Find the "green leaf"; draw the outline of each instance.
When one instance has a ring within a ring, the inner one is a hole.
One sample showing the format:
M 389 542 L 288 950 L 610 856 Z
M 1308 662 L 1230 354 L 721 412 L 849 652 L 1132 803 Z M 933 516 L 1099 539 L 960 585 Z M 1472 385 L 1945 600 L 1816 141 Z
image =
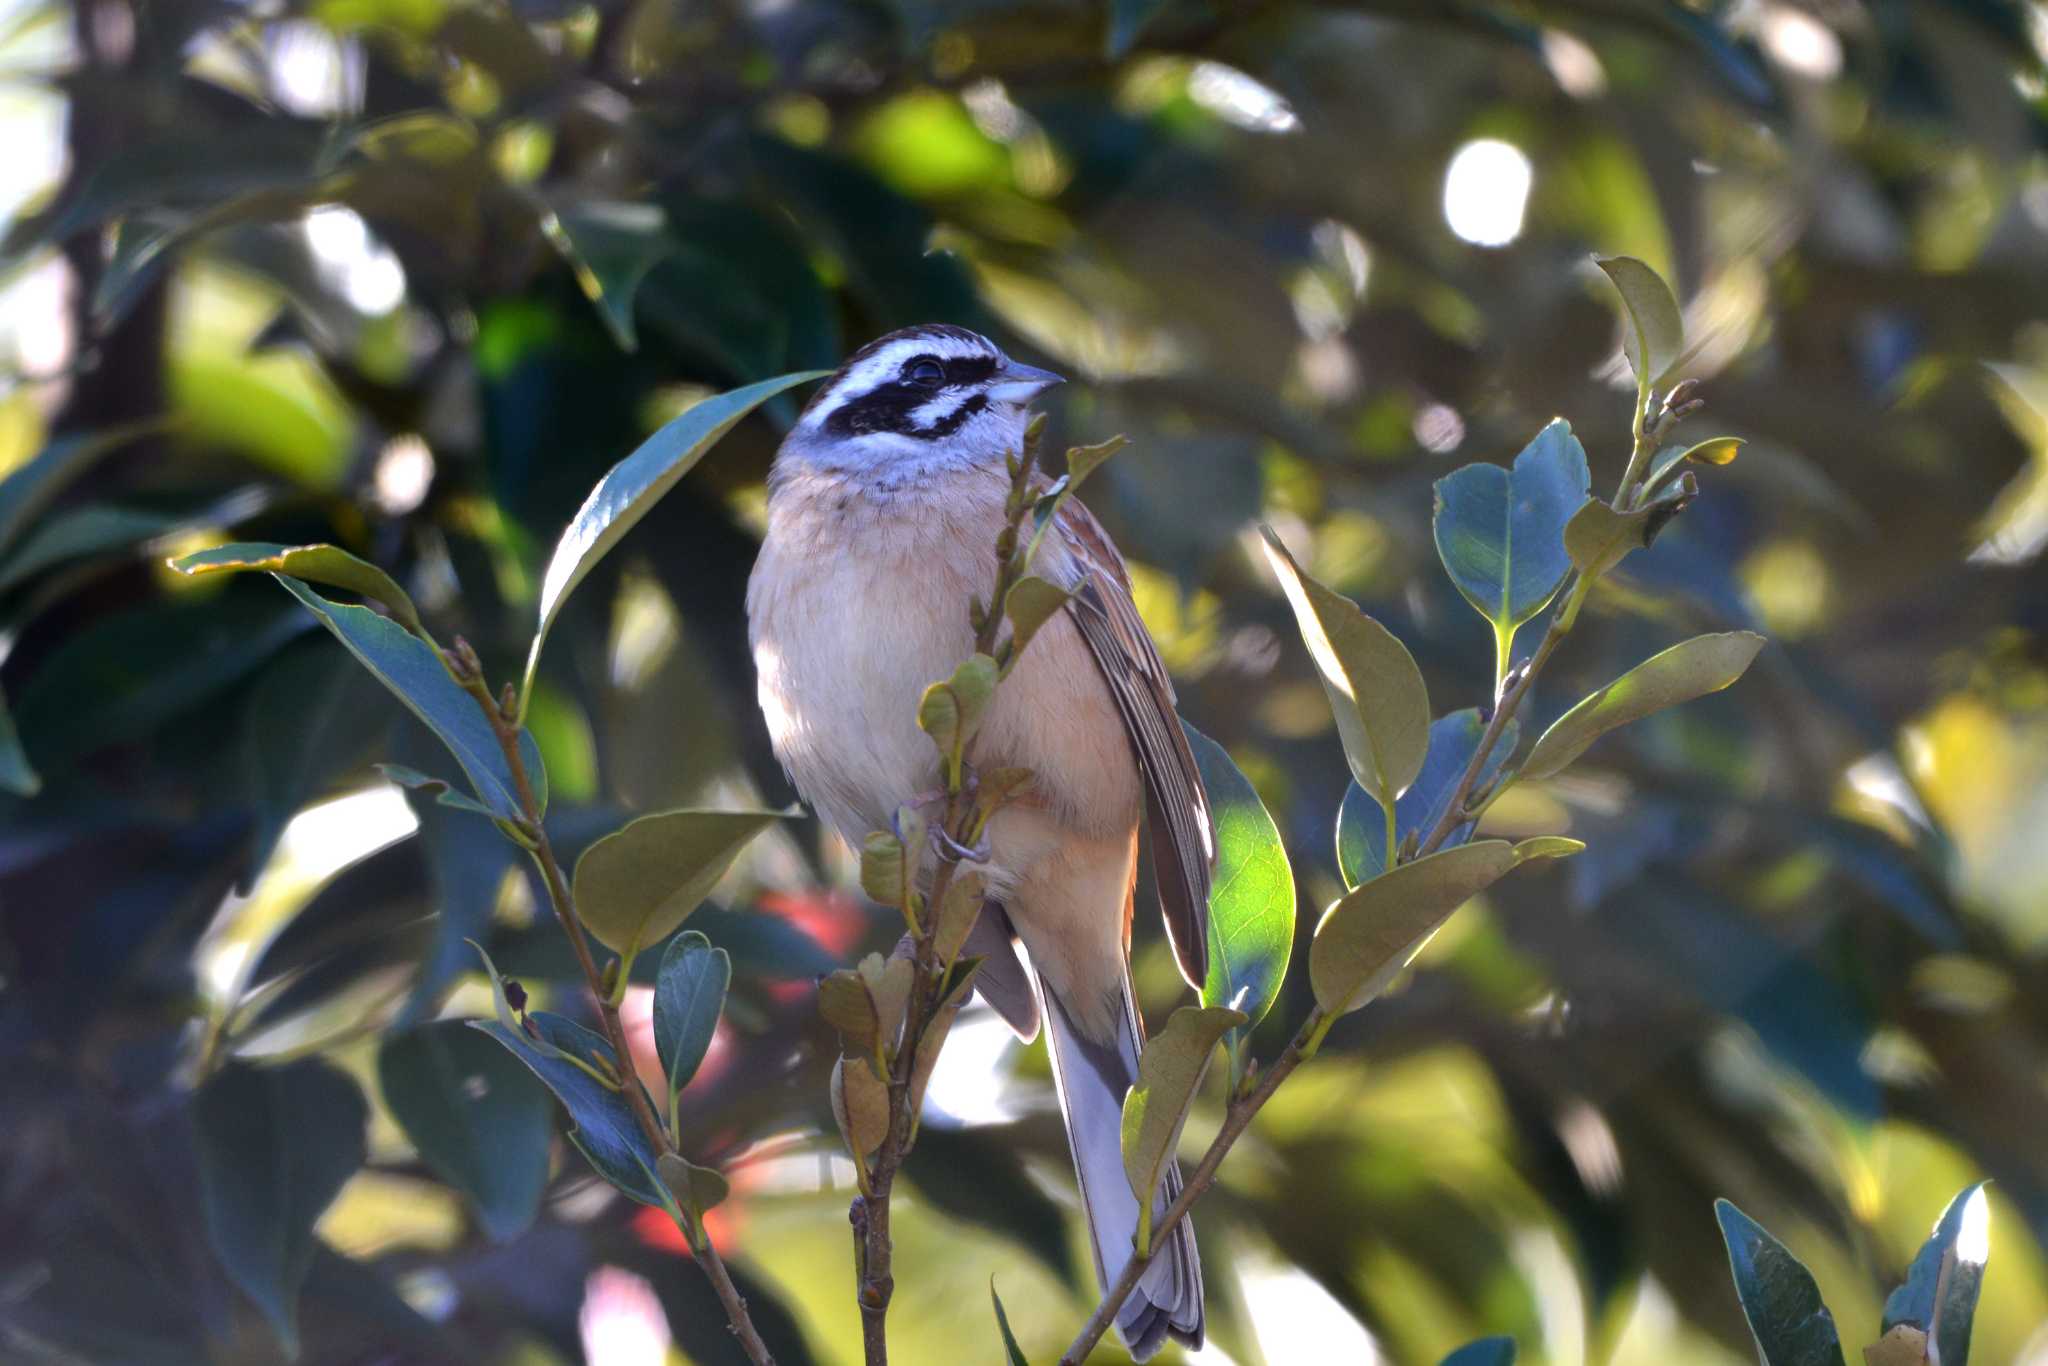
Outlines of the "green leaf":
M 1494 1336 L 1474 1341 L 1456 1349 L 1442 1359 L 1440 1366 L 1513 1366 L 1517 1352 L 1515 1340 L 1507 1336 Z
M 1488 463 L 1468 464 L 1436 482 L 1433 519 L 1434 538 L 1442 563 L 1462 595 L 1495 629 L 1504 662 L 1515 629 L 1542 610 L 1555 594 L 1572 566 L 1562 544 L 1566 524 L 1586 500 L 1591 478 L 1584 450 L 1567 421 L 1555 418 L 1517 456 L 1511 469 Z
M 1240 1010 L 1248 1019 L 1227 1041 L 1235 1064 L 1248 1034 L 1270 1010 L 1283 984 L 1294 937 L 1296 890 L 1290 862 L 1277 828 L 1252 785 L 1223 748 L 1184 721 L 1182 726 L 1204 783 L 1216 840 L 1215 862 L 1208 903 L 1208 969 L 1202 990 L 1202 1004 Z
M 1387 811 L 1420 773 L 1428 745 L 1429 705 L 1426 687 L 1410 653 L 1391 633 L 1348 600 L 1301 572 L 1271 528 L 1263 528 L 1268 558 L 1282 584 L 1331 703 L 1341 741 L 1354 778 Z
M 322 1212 L 364 1162 L 367 1109 L 356 1085 L 343 1074 L 317 1061 L 306 1060 L 268 1069 L 231 1063 L 206 1082 L 193 1104 L 201 1195 L 209 1238 L 230 1278 L 259 1306 L 291 1356 L 297 1351 L 296 1302 L 317 1247 L 313 1228 Z
M 1987 1259 L 1989 1210 L 1982 1182 L 1969 1186 L 1952 1199 L 1914 1259 L 1906 1279 L 1885 1301 L 1881 1328 L 1887 1333 L 1904 1324 L 1928 1335 L 1927 1359 L 1945 1366 L 1966 1366 L 1973 1319 Z
M 1564 544 L 1572 564 L 1589 579 L 1600 576 L 1637 548 L 1648 548 L 1672 518 L 1698 495 L 1698 480 L 1687 470 L 1676 485 L 1640 507 L 1621 512 L 1597 499 L 1589 499 L 1565 527 Z
M 1063 494 L 1070 494 L 1076 491 L 1088 477 L 1128 444 L 1127 437 L 1116 435 L 1094 445 L 1069 448 L 1066 454 L 1067 470 Z
M 902 904 L 906 887 L 906 851 L 903 842 L 895 835 L 886 831 L 875 831 L 866 836 L 860 852 L 860 884 L 864 892 L 878 903 L 894 907 Z
M 364 607 L 334 603 L 314 593 L 295 578 L 278 573 L 277 580 L 312 613 L 449 748 L 468 777 L 476 795 L 494 816 L 516 821 L 522 812 L 515 780 L 496 735 L 475 699 L 454 681 L 432 648 L 396 622 Z M 522 730 L 519 741 L 523 762 L 540 799 L 543 767 L 531 737 Z
M 1005 1351 L 1008 1366 L 1029 1366 L 1012 1331 L 1002 1302 L 996 1290 L 994 1276 L 990 1278 L 990 1294 L 996 1320 Z
M 394 619 L 415 635 L 423 631 L 418 613 L 408 594 L 382 569 L 330 544 L 287 546 L 270 543 L 234 543 L 188 554 L 169 561 L 170 567 L 185 575 L 197 577 L 215 573 L 261 571 L 345 589 L 382 603 Z
M 622 1076 L 608 1045 L 600 1036 L 565 1018 L 543 1011 L 533 1011 L 526 1016 L 535 1033 L 507 1026 L 500 1020 L 470 1020 L 466 1024 L 495 1038 L 541 1079 L 566 1109 L 574 1126 L 568 1137 L 595 1170 L 613 1186 L 640 1203 L 660 1206 L 665 1203 L 653 1173 L 659 1155 L 639 1126 L 624 1092 L 601 1083 L 586 1067 L 614 1077 Z M 639 1086 L 629 1067 L 624 1073 L 623 1085 Z
M 1487 728 L 1477 708 L 1466 708 L 1437 719 L 1429 729 L 1429 746 L 1421 772 L 1396 804 L 1396 847 L 1413 834 L 1424 839 L 1442 818 Z M 1347 890 L 1378 876 L 1386 869 L 1386 835 L 1383 817 L 1372 798 L 1354 782 L 1349 785 L 1340 807 L 1336 830 L 1337 862 Z M 1519 722 L 1509 719 L 1474 784 L 1475 793 L 1496 778 L 1518 742 Z M 1475 824 L 1469 820 L 1453 827 L 1440 848 L 1456 847 L 1470 840 Z
M 1778 1240 L 1725 1199 L 1715 1201 L 1715 1210 L 1727 1249 L 1739 1298 L 1764 1366 L 1841 1366 L 1843 1357 L 1835 1324 L 1809 1271 Z
M 1125 1097 L 1122 1113 L 1121 1144 L 1127 1177 L 1140 1208 L 1140 1247 L 1149 1247 L 1150 1212 L 1159 1184 L 1175 1153 L 1186 1116 L 1214 1048 L 1227 1031 L 1249 1023 L 1243 1012 L 1222 1007 L 1180 1007 L 1169 1017 L 1166 1027 L 1147 1043 L 1141 1056 L 1137 1081 Z
M 31 797 L 41 790 L 41 779 L 30 764 L 21 744 L 12 716 L 7 707 L 4 693 L 0 693 L 0 790 L 22 797 Z
M 827 974 L 818 982 L 817 1005 L 820 1016 L 840 1034 L 844 1053 L 848 1056 L 873 1057 L 880 1037 L 880 1024 L 875 1003 L 859 973 L 851 969 L 840 969 Z
M 917 719 L 947 762 L 949 775 L 973 739 L 985 715 L 999 679 L 999 670 L 993 658 L 977 652 L 959 665 L 948 680 L 928 686 L 920 701 Z
M 1744 439 L 1730 436 L 1722 436 L 1701 441 L 1683 451 L 1678 458 L 1685 461 L 1722 466 L 1732 463 L 1737 457 L 1740 448 L 1745 444 Z
M 691 1215 L 693 1219 L 701 1222 L 703 1214 L 724 1201 L 730 1193 L 730 1184 L 720 1171 L 691 1163 L 677 1154 L 663 1153 L 657 1163 L 657 1174 L 664 1186 Z
M 1358 886 L 1330 906 L 1318 924 L 1310 955 L 1311 982 L 1320 1008 L 1333 1015 L 1359 1008 L 1384 990 L 1458 908 L 1524 860 L 1567 851 L 1535 840 L 1527 852 L 1502 840 L 1490 839 L 1432 853 Z
M 671 420 L 611 469 L 594 488 L 561 536 L 545 573 L 540 594 L 537 628 L 530 650 L 521 691 L 522 699 L 529 697 L 544 642 L 566 598 L 606 553 L 736 424 L 762 402 L 797 385 L 823 377 L 824 371 L 809 371 L 780 376 L 709 398 Z
M 100 459 L 136 439 L 162 431 L 168 423 L 159 419 L 125 425 L 99 432 L 60 437 L 0 481 L 0 554 L 8 551 L 62 489 Z
M 835 1120 L 850 1151 L 861 1164 L 887 1137 L 890 1122 L 888 1089 L 867 1059 L 842 1057 L 835 1062 L 830 1081 L 830 1101 Z
M 542 218 L 545 236 L 569 264 L 582 291 L 597 306 L 604 323 L 621 349 L 630 352 L 638 349 L 634 323 L 634 301 L 640 285 L 655 266 L 679 248 L 658 205 L 635 202 L 582 201 Z
M 1071 593 L 1036 575 L 1027 575 L 1016 582 L 1005 597 L 1004 611 L 1011 623 L 1012 660 L 1019 656 L 1035 635 L 1071 598 Z
M 441 805 L 491 818 L 495 816 L 490 808 L 452 787 L 447 781 L 401 764 L 380 761 L 373 766 L 390 781 L 400 786 L 419 791 L 433 797 Z
M 572 878 L 578 916 L 594 936 L 627 959 L 672 934 L 703 901 L 748 843 L 781 816 L 776 812 L 685 810 L 644 816 L 593 843 L 577 861 Z
M 1594 258 L 1620 294 L 1629 322 L 1624 329 L 1623 352 L 1643 388 L 1659 383 L 1684 354 L 1683 318 L 1672 292 L 1660 276 L 1641 260 L 1626 256 Z
M 495 1241 L 508 1241 L 531 1225 L 548 1184 L 552 1107 L 545 1090 L 502 1048 L 457 1020 L 434 1021 L 385 1039 L 377 1054 L 379 1086 L 386 1105 L 430 1169 L 466 1197 L 487 1234 Z
M 0 565 L 0 594 L 55 566 L 136 545 L 164 535 L 184 523 L 182 518 L 106 504 L 94 504 L 61 511 L 43 520 Z
M 714 948 L 703 934 L 690 929 L 673 937 L 663 955 L 655 988 L 653 1023 L 656 1046 L 668 1084 L 667 1109 L 671 1132 L 679 1137 L 677 1122 L 677 1097 L 695 1075 L 716 1030 L 731 976 L 731 961 L 723 949 Z
M 1699 636 L 1663 651 L 1577 704 L 1546 729 L 1520 771 L 1521 778 L 1534 779 L 1552 776 L 1569 766 L 1602 734 L 1666 708 L 1725 688 L 1740 678 L 1765 643 L 1764 637 L 1748 631 Z

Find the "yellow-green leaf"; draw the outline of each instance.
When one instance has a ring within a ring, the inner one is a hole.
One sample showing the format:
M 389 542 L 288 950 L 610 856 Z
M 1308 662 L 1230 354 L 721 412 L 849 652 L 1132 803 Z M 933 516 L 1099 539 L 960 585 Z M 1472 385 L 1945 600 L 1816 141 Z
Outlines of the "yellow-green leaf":
M 1268 557 L 1285 591 L 1331 703 L 1341 741 L 1354 778 L 1387 810 L 1421 771 L 1428 746 L 1430 721 L 1427 688 L 1409 651 L 1389 631 L 1347 599 L 1303 573 L 1270 528 L 1263 529 Z
M 940 963 L 951 963 L 960 953 L 979 916 L 986 891 L 985 877 L 970 869 L 962 867 L 955 870 L 938 911 L 934 950 Z
M 1320 1007 L 1332 1015 L 1359 1008 L 1385 989 L 1456 909 L 1517 865 L 1516 849 L 1503 840 L 1485 840 L 1437 852 L 1398 867 L 1355 888 L 1330 906 L 1319 923 L 1310 952 L 1311 983 Z
M 896 906 L 901 904 L 906 884 L 906 865 L 904 845 L 892 833 L 876 830 L 866 837 L 861 848 L 860 880 L 863 891 L 875 901 L 884 905 Z
M 383 570 L 332 544 L 289 546 L 270 543 L 232 543 L 180 556 L 168 562 L 172 569 L 193 577 L 217 573 L 260 571 L 284 574 L 302 580 L 342 588 L 383 604 L 395 620 L 417 635 L 423 631 L 418 613 L 408 594 Z
M 893 1056 L 903 1026 L 913 982 L 914 968 L 908 958 L 884 958 L 878 953 L 870 953 L 857 966 L 858 974 L 872 1002 L 882 1045 Z
M 890 1122 L 888 1088 L 867 1060 L 842 1058 L 836 1062 L 831 1075 L 830 1096 L 834 1117 L 850 1152 L 862 1160 L 877 1149 L 887 1136 Z
M 1586 846 L 1582 841 L 1564 836 L 1550 835 L 1527 838 L 1514 844 L 1513 851 L 1517 864 L 1538 859 L 1551 859 L 1573 856 L 1583 851 Z
M 1034 575 L 1021 578 L 1011 588 L 1005 598 L 1004 610 L 1011 623 L 1012 660 L 1022 652 L 1037 633 L 1071 598 L 1071 594 L 1046 579 Z
M 1660 381 L 1682 356 L 1684 344 L 1682 315 L 1670 289 L 1657 273 L 1636 257 L 1620 256 L 1595 259 L 1621 295 L 1629 323 L 1624 329 L 1624 352 L 1641 385 L 1651 385 Z
M 581 922 L 604 944 L 627 958 L 673 933 L 709 893 L 749 842 L 781 816 L 777 812 L 677 810 L 642 817 L 592 844 L 577 861 L 573 881 L 574 898 Z
M 1564 770 L 1603 734 L 1655 712 L 1729 686 L 1745 672 L 1765 643 L 1764 637 L 1750 632 L 1732 632 L 1699 636 L 1665 650 L 1577 704 L 1549 727 L 1534 747 L 1519 776 L 1538 780 Z
M 1127 1177 L 1141 1210 L 1148 1213 L 1168 1163 L 1172 1160 L 1186 1115 L 1214 1048 L 1226 1032 L 1247 1022 L 1245 1013 L 1224 1007 L 1182 1007 L 1171 1014 L 1165 1028 L 1146 1045 L 1140 1061 L 1138 1080 L 1123 1101 L 1121 1145 Z
M 1740 447 L 1745 444 L 1742 438 L 1723 436 L 1702 441 L 1684 451 L 1679 459 L 1725 467 L 1737 458 Z
M 663 1153 L 657 1160 L 657 1173 L 662 1183 L 684 1209 L 688 1210 L 695 1219 L 701 1220 L 703 1214 L 723 1201 L 729 1193 L 729 1183 L 719 1171 L 694 1164 L 674 1153 Z
M 1069 448 L 1067 454 L 1068 486 L 1065 491 L 1070 493 L 1076 489 L 1099 467 L 1128 444 L 1127 438 L 1120 434 L 1095 445 Z

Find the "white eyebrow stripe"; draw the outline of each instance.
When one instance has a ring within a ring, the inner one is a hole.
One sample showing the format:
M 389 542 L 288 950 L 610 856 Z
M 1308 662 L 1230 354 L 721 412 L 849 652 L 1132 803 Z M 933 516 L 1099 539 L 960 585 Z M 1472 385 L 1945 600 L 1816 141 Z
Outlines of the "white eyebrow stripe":
M 933 356 L 948 359 L 986 358 L 999 360 L 1001 353 L 983 339 L 933 333 L 908 336 L 893 340 L 860 362 L 810 408 L 803 425 L 814 429 L 822 426 L 832 413 L 898 376 L 904 364 L 917 356 Z M 934 418 L 920 421 L 920 425 L 929 425 Z M 950 409 L 936 415 L 942 418 Z

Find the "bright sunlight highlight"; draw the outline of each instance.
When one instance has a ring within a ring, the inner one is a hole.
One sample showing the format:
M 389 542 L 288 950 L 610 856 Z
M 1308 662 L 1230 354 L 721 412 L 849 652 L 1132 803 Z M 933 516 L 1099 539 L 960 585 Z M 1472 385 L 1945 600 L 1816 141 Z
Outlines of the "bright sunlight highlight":
M 1507 246 L 1520 235 L 1527 201 L 1533 182 L 1533 168 L 1527 157 L 1513 145 L 1496 139 L 1481 139 L 1468 142 L 1454 154 L 1446 171 L 1443 209 L 1448 226 L 1461 238 L 1481 247 Z

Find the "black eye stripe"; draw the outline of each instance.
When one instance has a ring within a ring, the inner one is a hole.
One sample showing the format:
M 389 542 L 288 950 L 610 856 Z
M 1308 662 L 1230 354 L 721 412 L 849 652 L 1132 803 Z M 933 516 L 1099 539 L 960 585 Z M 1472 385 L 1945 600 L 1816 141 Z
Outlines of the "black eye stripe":
M 885 432 L 929 440 L 951 435 L 988 407 L 987 395 L 977 394 L 967 397 L 951 412 L 927 426 L 917 426 L 914 413 L 933 399 L 931 389 L 891 382 L 835 410 L 823 424 L 827 433 L 838 438 Z

